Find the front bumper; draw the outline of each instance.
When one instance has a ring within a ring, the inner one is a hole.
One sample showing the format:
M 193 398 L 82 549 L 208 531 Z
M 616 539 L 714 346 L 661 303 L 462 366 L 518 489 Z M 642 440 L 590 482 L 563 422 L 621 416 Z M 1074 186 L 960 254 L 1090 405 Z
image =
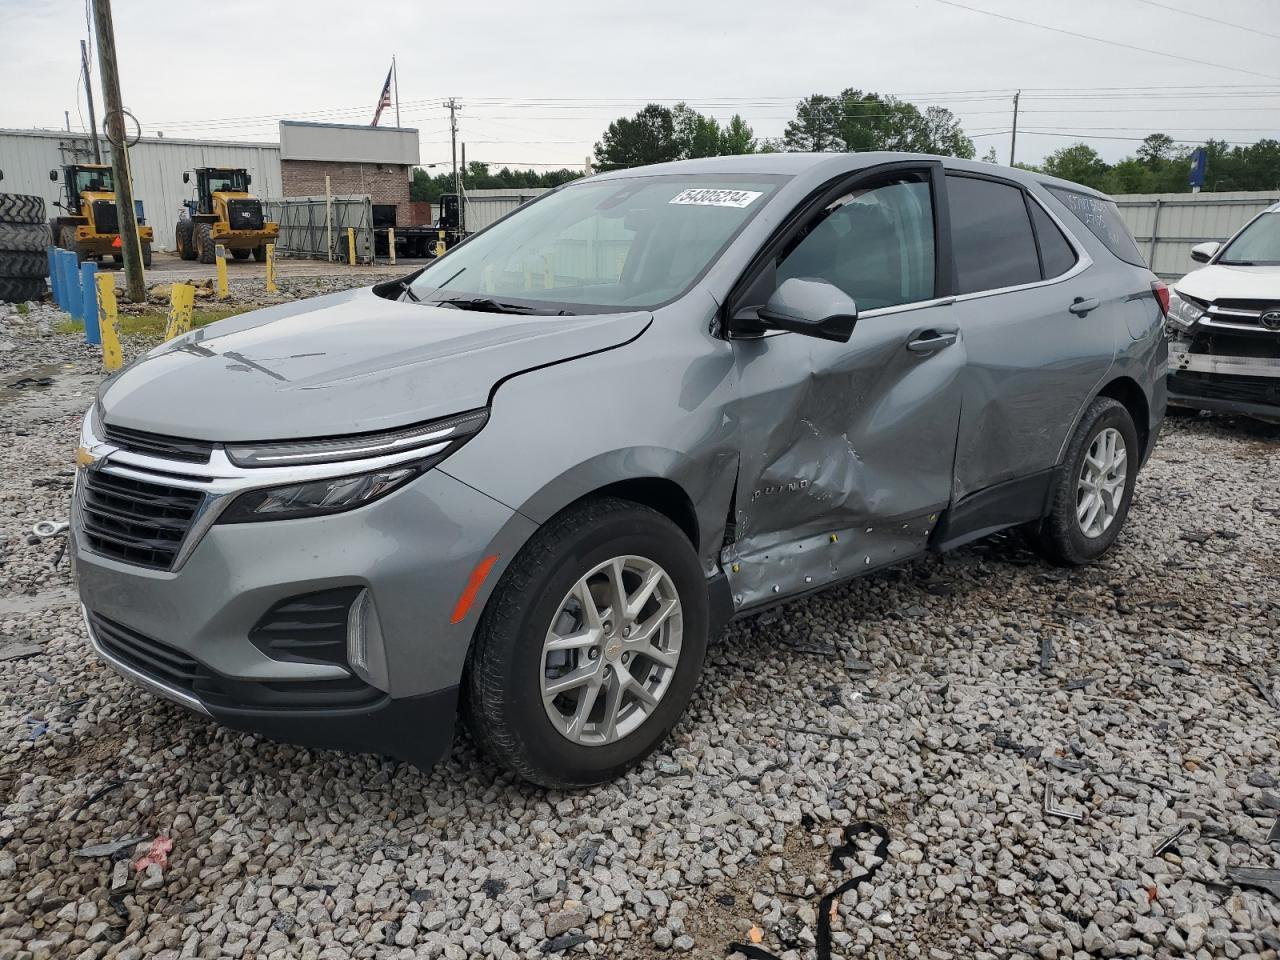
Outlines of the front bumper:
M 231 249 L 243 249 L 254 248 L 269 243 L 278 242 L 279 232 L 278 224 L 267 222 L 262 229 L 254 230 L 240 230 L 232 229 L 222 222 L 217 222 L 212 225 L 211 235 L 213 240 Z
M 156 693 L 229 726 L 303 744 L 385 754 L 427 767 L 447 750 L 452 734 L 458 686 L 474 626 L 503 567 L 536 526 L 531 521 L 435 468 L 374 503 L 332 516 L 192 527 L 196 541 L 170 569 L 152 569 L 93 551 L 85 534 L 83 511 L 73 507 L 72 540 L 79 592 L 94 649 L 114 669 Z M 263 643 L 261 626 L 271 611 L 316 595 L 354 594 L 368 590 L 378 625 L 364 671 L 349 667 L 344 653 L 318 661 Z M 453 623 L 456 604 L 480 558 L 500 555 L 466 616 Z M 93 467 L 143 475 L 138 465 L 156 459 L 109 449 Z
M 1266 417 L 1280 417 L 1280 359 L 1189 352 L 1185 343 L 1170 343 L 1168 388 L 1170 404 L 1199 409 Z

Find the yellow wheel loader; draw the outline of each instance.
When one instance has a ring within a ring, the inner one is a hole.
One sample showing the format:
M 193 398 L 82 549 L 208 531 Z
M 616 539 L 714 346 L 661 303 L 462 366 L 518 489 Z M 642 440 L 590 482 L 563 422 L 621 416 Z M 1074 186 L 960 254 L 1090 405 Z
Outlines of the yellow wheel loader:
M 196 183 L 195 198 L 184 202 L 184 210 L 175 227 L 175 247 L 182 259 L 209 264 L 214 262 L 216 245 L 221 244 L 237 260 L 245 259 L 252 253 L 258 262 L 266 260 L 266 244 L 275 242 L 278 236 L 278 224 L 265 220 L 262 202 L 247 192 L 252 178 L 244 168 L 199 168 L 183 173 L 183 182 L 189 184 L 194 173 Z
M 54 242 L 58 247 L 76 252 L 79 262 L 89 259 L 99 260 L 110 255 L 116 263 L 122 262 L 123 255 L 114 187 L 112 166 L 97 164 L 73 164 L 62 167 L 64 201 L 55 204 L 63 213 L 50 221 Z M 144 267 L 150 267 L 153 230 L 139 215 L 139 236 Z M 50 180 L 58 182 L 59 170 L 50 170 Z

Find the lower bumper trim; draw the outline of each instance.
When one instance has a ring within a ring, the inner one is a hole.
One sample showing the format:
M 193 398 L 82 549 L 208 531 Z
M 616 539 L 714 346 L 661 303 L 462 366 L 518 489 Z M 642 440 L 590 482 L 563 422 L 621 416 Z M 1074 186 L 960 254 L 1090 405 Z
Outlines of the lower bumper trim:
M 106 663 L 123 676 L 157 694 L 199 714 L 210 716 L 210 712 L 202 702 L 184 691 L 160 682 L 131 666 L 113 655 L 102 645 L 91 624 L 87 610 L 82 603 L 81 611 L 87 633 L 95 653 Z

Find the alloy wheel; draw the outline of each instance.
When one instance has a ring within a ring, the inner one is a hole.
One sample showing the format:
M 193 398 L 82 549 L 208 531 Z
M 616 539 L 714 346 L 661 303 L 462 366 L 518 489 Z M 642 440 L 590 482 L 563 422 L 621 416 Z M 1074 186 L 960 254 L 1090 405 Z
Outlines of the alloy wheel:
M 1115 428 L 1109 427 L 1097 433 L 1090 445 L 1083 462 L 1077 484 L 1076 517 L 1082 533 L 1089 538 L 1099 537 L 1111 526 L 1119 512 L 1124 494 L 1127 471 L 1127 448 L 1123 435 Z
M 671 684 L 680 658 L 683 623 L 681 600 L 670 576 L 658 563 L 640 556 L 619 556 L 601 563 L 579 579 L 560 603 L 544 641 L 540 673 L 541 693 L 546 714 L 562 736 L 577 744 L 595 746 L 616 742 L 634 731 L 655 711 Z

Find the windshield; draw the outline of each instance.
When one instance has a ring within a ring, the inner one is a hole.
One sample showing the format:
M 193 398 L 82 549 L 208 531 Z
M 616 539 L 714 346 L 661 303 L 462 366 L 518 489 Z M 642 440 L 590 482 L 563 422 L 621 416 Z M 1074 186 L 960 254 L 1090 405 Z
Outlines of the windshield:
M 1216 263 L 1230 265 L 1280 265 L 1280 212 L 1262 214 L 1245 228 L 1227 247 Z
M 75 176 L 75 190 L 77 194 L 84 192 L 114 192 L 112 171 L 109 167 L 102 169 L 77 169 Z
M 208 189 L 210 193 L 219 192 L 246 192 L 247 188 L 244 170 L 211 170 L 208 174 Z
M 483 298 L 557 307 L 580 313 L 579 304 L 601 310 L 652 309 L 685 293 L 744 225 L 764 207 L 784 176 L 687 175 L 634 177 L 573 184 L 529 204 L 427 267 L 409 288 L 416 300 L 431 302 Z

